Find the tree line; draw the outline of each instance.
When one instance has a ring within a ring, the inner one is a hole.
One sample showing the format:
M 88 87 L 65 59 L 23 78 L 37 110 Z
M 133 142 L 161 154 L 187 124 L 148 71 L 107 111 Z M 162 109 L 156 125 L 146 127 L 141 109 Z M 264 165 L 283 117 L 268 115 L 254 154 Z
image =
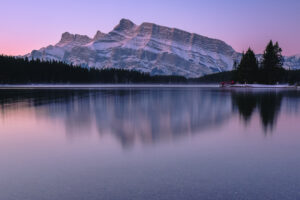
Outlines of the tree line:
M 282 50 L 277 41 L 274 45 L 272 39 L 267 45 L 263 54 L 260 61 L 257 58 L 253 50 L 250 47 L 242 56 L 240 63 L 235 62 L 232 71 L 218 73 L 204 76 L 197 79 L 197 82 L 227 82 L 232 81 L 244 84 L 246 83 L 250 84 L 254 83 L 267 84 L 286 83 L 293 84 L 300 84 L 300 70 L 287 70 L 283 68 L 284 59 L 282 55 Z
M 152 76 L 148 73 L 144 73 L 140 72 L 121 69 L 105 69 L 85 68 L 78 66 L 71 65 L 58 61 L 42 61 L 38 59 L 34 60 L 28 60 L 28 58 L 19 58 L 8 56 L 0 55 L 0 84 L 18 84 L 41 83 L 184 83 L 188 81 L 185 77 L 177 76 Z
M 235 80 L 241 83 L 256 83 L 273 84 L 287 81 L 285 75 L 286 71 L 283 67 L 284 60 L 282 54 L 282 50 L 279 46 L 278 41 L 274 44 L 272 40 L 268 43 L 262 57 L 261 63 L 258 61 L 254 52 L 250 47 L 245 54 L 244 52 L 241 60 L 236 70 Z

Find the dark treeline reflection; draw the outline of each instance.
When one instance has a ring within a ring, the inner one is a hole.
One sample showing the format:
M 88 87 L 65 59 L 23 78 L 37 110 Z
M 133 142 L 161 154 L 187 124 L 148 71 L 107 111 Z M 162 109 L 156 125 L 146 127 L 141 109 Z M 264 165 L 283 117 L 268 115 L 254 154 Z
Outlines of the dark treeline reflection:
M 0 118 L 4 118 L 8 112 L 14 111 L 15 116 L 25 108 L 33 109 L 37 117 L 60 121 L 65 125 L 68 138 L 80 134 L 87 135 L 96 129 L 99 136 L 110 135 L 117 139 L 123 147 L 129 147 L 137 143 L 150 144 L 164 140 L 170 140 L 184 136 L 200 133 L 208 129 L 213 129 L 223 124 L 233 116 L 237 111 L 247 124 L 254 113 L 259 113 L 264 131 L 272 130 L 275 124 L 278 116 L 282 109 L 283 101 L 285 106 L 285 112 L 297 112 L 300 96 L 298 91 L 289 91 L 263 90 L 257 91 L 208 89 L 192 88 L 126 88 L 122 89 L 80 90 L 0 90 Z M 215 133 L 218 133 L 217 128 Z
M 292 100 L 294 98 L 300 99 L 300 95 L 299 92 L 291 90 L 286 91 L 282 90 L 279 91 L 271 89 L 273 90 L 251 91 L 253 90 L 242 91 L 238 90 L 236 91 L 232 91 L 232 103 L 234 111 L 238 111 L 243 120 L 247 123 L 250 121 L 252 115 L 256 112 L 258 112 L 264 129 L 265 133 L 269 130 L 272 132 L 278 116 L 280 112 L 283 99 L 284 97 L 288 100 Z M 296 110 L 297 106 L 294 105 Z

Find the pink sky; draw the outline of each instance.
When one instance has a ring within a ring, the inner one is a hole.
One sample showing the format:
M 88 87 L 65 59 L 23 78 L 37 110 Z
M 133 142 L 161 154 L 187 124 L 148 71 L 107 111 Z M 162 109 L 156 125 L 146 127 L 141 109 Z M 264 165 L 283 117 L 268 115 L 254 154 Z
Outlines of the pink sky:
M 0 54 L 17 55 L 22 55 L 48 45 L 57 43 L 62 33 L 68 31 L 72 33 L 85 34 L 92 37 L 97 31 L 108 32 L 118 23 L 121 18 L 127 18 L 138 24 L 145 22 L 151 22 L 166 26 L 179 28 L 187 31 L 214 38 L 220 39 L 232 46 L 235 50 L 240 52 L 247 49 L 249 46 L 254 49 L 256 53 L 262 53 L 265 46 L 270 39 L 278 41 L 283 50 L 283 55 L 289 55 L 300 54 L 300 28 L 299 24 L 300 16 L 300 0 L 294 0 L 277 1 L 271 0 L 247 0 L 243 1 L 237 0 L 212 0 L 208 1 L 200 0 L 142 0 L 130 0 L 126 1 L 122 0 L 88 0 L 84 1 L 58 0 L 45 1 L 31 0 L 9 0 L 11 1 L 1 2 L 0 23 Z

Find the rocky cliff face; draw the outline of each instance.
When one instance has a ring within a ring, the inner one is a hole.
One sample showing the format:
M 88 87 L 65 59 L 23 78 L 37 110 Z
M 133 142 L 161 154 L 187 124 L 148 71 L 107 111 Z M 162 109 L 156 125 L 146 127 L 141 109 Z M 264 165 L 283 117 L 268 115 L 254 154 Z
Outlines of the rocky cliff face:
M 174 28 L 170 28 L 150 23 L 145 23 L 137 25 L 127 19 L 122 19 L 118 25 L 113 30 L 107 34 L 98 31 L 93 38 L 81 35 L 74 35 L 67 32 L 63 34 L 60 42 L 53 46 L 51 45 L 45 48 L 39 50 L 35 50 L 26 56 L 33 59 L 52 60 L 58 60 L 88 67 L 103 68 L 115 68 L 135 70 L 150 73 L 153 75 L 180 75 L 188 77 L 198 77 L 207 74 L 224 71 L 231 70 L 233 65 L 234 61 L 240 59 L 241 54 L 236 52 L 233 48 L 222 41 L 190 33 Z M 294 66 L 294 60 L 290 60 L 289 64 Z M 300 64 L 295 68 L 300 67 Z

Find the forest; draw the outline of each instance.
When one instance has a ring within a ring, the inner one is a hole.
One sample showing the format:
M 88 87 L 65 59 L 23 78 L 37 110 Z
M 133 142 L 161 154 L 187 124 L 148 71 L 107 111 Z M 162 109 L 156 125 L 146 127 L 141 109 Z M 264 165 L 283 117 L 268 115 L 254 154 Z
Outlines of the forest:
M 183 83 L 187 82 L 186 77 L 174 76 L 151 76 L 151 74 L 121 69 L 105 69 L 85 68 L 78 66 L 70 65 L 62 62 L 54 61 L 29 60 L 26 58 L 19 58 L 1 55 L 0 58 L 0 84 L 19 84 L 42 83 L 113 83 Z

